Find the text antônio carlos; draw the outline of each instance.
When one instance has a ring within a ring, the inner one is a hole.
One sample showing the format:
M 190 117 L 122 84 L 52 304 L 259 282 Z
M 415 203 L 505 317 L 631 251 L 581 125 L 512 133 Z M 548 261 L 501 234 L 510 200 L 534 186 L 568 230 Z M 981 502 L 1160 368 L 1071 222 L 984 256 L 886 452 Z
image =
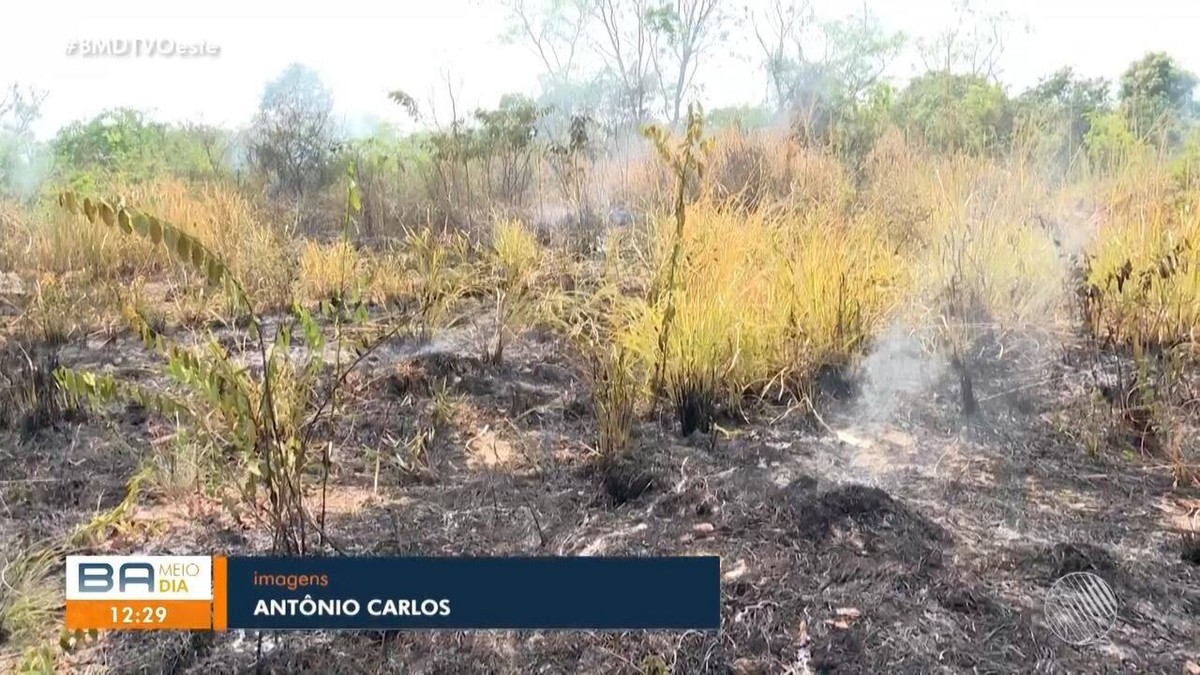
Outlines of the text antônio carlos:
M 301 599 L 292 598 L 286 599 L 258 600 L 254 612 L 254 616 L 356 616 L 363 610 L 364 604 L 367 614 L 374 616 L 449 616 L 451 612 L 449 599 L 372 599 L 362 603 L 354 599 L 313 599 L 310 594 Z

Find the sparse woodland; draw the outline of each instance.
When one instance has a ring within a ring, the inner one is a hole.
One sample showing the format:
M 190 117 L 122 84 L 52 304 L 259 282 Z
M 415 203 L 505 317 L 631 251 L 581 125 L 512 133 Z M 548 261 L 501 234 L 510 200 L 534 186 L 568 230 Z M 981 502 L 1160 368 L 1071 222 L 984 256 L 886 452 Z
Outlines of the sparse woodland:
M 27 672 L 406 672 L 1200 672 L 1200 385 L 1195 338 L 1200 327 L 1200 124 L 1193 76 L 1167 53 L 1146 54 L 1110 83 L 1060 70 L 1020 93 L 1001 85 L 1006 18 L 963 3 L 955 26 L 918 40 L 891 33 L 866 13 L 824 22 L 798 3 L 766 0 L 743 12 L 715 1 L 511 0 L 507 38 L 534 51 L 544 67 L 541 90 L 507 96 L 492 109 L 431 111 L 398 82 L 390 97 L 419 130 L 348 136 L 336 128 L 331 91 L 310 68 L 294 64 L 265 86 L 260 111 L 241 129 L 165 124 L 124 108 L 67 126 L 43 143 L 29 133 L 44 94 L 14 86 L 0 96 L 0 662 Z M 722 634 L 599 634 L 61 635 L 61 557 L 69 552 L 245 552 L 308 555 L 722 555 L 724 601 Z M 1045 628 L 1038 604 L 1054 579 L 1074 570 L 1104 575 L 1125 604 L 1103 646 L 1070 647 Z M 711 51 L 730 48 L 735 34 L 768 80 L 765 104 L 709 110 L 697 85 Z M 883 75 L 901 54 L 918 54 L 926 72 L 901 83 Z

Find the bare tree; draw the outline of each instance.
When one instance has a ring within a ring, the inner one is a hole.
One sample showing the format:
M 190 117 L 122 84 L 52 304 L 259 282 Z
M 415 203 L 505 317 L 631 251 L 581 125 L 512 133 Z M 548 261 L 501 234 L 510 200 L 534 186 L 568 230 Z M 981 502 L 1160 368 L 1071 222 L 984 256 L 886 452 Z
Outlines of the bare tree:
M 755 39 L 764 55 L 764 66 L 771 84 L 773 100 L 781 110 L 789 105 L 795 98 L 798 81 L 794 72 L 795 64 L 808 62 L 804 46 L 814 18 L 811 6 L 807 0 L 798 4 L 789 0 L 767 0 L 764 6 L 756 10 L 747 9 Z
M 435 153 L 435 163 L 439 156 L 452 166 L 438 168 L 442 183 L 445 197 L 452 208 L 457 207 L 470 227 L 474 203 L 472 186 L 470 161 L 472 156 L 471 137 L 466 121 L 460 112 L 457 92 L 449 71 L 442 70 L 442 78 L 445 85 L 451 113 L 450 129 L 448 137 L 443 137 L 443 144 Z M 462 176 L 461 183 L 454 180 L 455 170 L 461 166 Z M 465 201 L 456 205 L 456 193 L 466 196 Z M 437 126 L 436 106 L 431 102 L 431 110 Z
M 260 168 L 275 179 L 277 186 L 300 198 L 311 189 L 323 186 L 329 176 L 333 152 L 333 98 L 314 71 L 300 64 L 292 64 L 279 77 L 265 87 L 255 125 L 252 152 Z
M 956 73 L 985 78 L 993 82 L 998 82 L 1000 75 L 999 64 L 1005 50 L 1005 31 L 1012 18 L 1005 12 L 983 13 L 976 8 L 972 0 L 957 0 L 954 18 L 951 24 L 931 37 L 917 40 L 918 53 L 927 71 L 947 74 Z
M 539 57 L 551 84 L 564 84 L 573 80 L 578 66 L 578 60 L 591 14 L 590 0 L 504 0 L 510 14 L 511 25 L 506 36 L 509 40 L 522 40 Z
M 798 4 L 784 0 L 766 0 L 765 6 L 749 13 L 755 39 L 762 53 L 776 105 L 783 109 L 791 108 L 812 95 L 827 96 L 832 94 L 851 100 L 858 98 L 880 80 L 903 46 L 903 35 L 887 32 L 864 2 L 861 13 L 840 20 L 818 21 L 808 1 Z
M 34 167 L 39 157 L 38 146 L 33 137 L 31 126 L 39 116 L 46 94 L 31 87 L 24 89 L 14 84 L 0 96 L 0 191 L 26 196 L 31 195 L 45 170 Z
M 637 127 L 647 121 L 653 94 L 651 77 L 653 42 L 650 20 L 651 5 L 648 0 L 594 0 L 593 12 L 603 29 L 593 44 L 604 60 L 608 72 L 619 86 L 624 122 Z
M 426 178 L 426 187 L 436 202 L 446 225 L 452 221 L 470 227 L 476 210 L 471 164 L 477 153 L 476 135 L 459 103 L 463 82 L 446 69 L 441 69 L 440 76 L 449 110 L 449 123 L 439 114 L 437 90 L 431 88 L 426 98 L 425 112 L 418 104 L 415 98 L 402 90 L 393 90 L 388 97 L 405 109 L 412 119 L 427 127 L 432 132 L 424 142 L 431 155 L 431 170 Z
M 650 11 L 651 34 L 655 44 L 651 52 L 653 65 L 662 97 L 663 113 L 672 126 L 676 126 L 680 118 L 685 97 L 692 88 L 702 55 L 715 44 L 726 17 L 718 0 L 676 0 Z
M 183 125 L 183 129 L 187 135 L 193 138 L 203 153 L 208 164 L 208 168 L 214 176 L 220 176 L 228 166 L 232 148 L 231 138 L 229 132 L 216 126 L 199 122 L 188 122 Z
M 22 136 L 28 133 L 32 124 L 40 114 L 42 104 L 47 94 L 30 87 L 23 89 L 17 84 L 13 84 L 0 98 L 0 133 Z
M 899 33 L 889 33 L 872 13 L 865 2 L 861 13 L 839 20 L 827 22 L 822 27 L 826 49 L 823 63 L 840 84 L 839 95 L 855 101 L 881 80 L 886 70 L 899 54 L 904 44 L 904 36 Z

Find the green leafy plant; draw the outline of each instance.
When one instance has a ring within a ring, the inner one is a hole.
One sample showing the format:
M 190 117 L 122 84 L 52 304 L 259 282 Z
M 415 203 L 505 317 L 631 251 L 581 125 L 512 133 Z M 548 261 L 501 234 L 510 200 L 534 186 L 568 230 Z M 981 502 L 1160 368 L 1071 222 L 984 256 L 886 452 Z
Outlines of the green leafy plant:
M 932 72 L 913 79 L 899 96 L 894 110 L 899 123 L 908 133 L 921 139 L 933 149 L 949 153 L 962 152 L 981 154 L 1001 148 L 1011 135 L 1013 119 L 1012 105 L 1002 88 L 979 76 Z
M 313 521 L 304 503 L 303 480 L 309 464 L 315 429 L 326 413 L 336 410 L 336 393 L 350 371 L 383 340 L 359 346 L 358 357 L 343 368 L 339 354 L 333 385 L 323 388 L 325 333 L 310 312 L 296 304 L 270 340 L 243 287 L 220 258 L 190 234 L 173 225 L 127 205 L 88 197 L 81 201 L 73 192 L 61 193 L 58 203 L 72 213 L 80 213 L 95 226 L 117 229 L 126 234 L 136 234 L 171 252 L 180 263 L 203 274 L 210 284 L 224 288 L 243 312 L 247 342 L 255 353 L 243 363 L 212 336 L 195 347 L 181 345 L 156 329 L 134 307 L 125 307 L 125 319 L 147 347 L 162 358 L 171 386 L 161 391 L 106 375 L 60 367 L 55 376 L 70 395 L 100 405 L 114 399 L 132 400 L 156 412 L 187 424 L 194 437 L 220 450 L 239 473 L 238 484 L 256 516 L 263 518 L 273 535 L 273 551 L 300 555 L 308 552 Z M 351 180 L 348 212 L 357 208 L 353 184 Z M 335 318 L 336 340 L 341 346 L 340 319 Z M 265 505 L 258 501 L 259 490 L 266 491 Z M 297 341 L 303 348 L 299 357 L 292 348 Z M 322 523 L 314 525 L 324 541 Z M 399 330 L 399 324 L 385 334 L 385 338 Z M 322 463 L 328 472 L 328 456 L 324 454 Z
M 18 429 L 23 439 L 28 439 L 41 429 L 52 426 L 63 420 L 70 419 L 77 416 L 79 412 L 71 403 L 58 386 L 54 374 L 58 367 L 58 357 L 55 351 L 38 350 L 17 344 L 0 352 L 0 429 Z
M 48 643 L 35 646 L 28 647 L 22 655 L 22 659 L 16 668 L 17 673 L 32 675 L 53 675 L 57 670 L 57 659 L 53 649 Z
M 58 546 L 31 546 L 22 551 L 7 554 L 0 561 L 0 582 L 4 591 L 0 595 L 0 643 L 10 642 L 19 646 L 33 644 L 39 638 L 54 616 L 55 609 L 61 601 L 60 592 L 52 580 L 52 573 L 64 552 Z

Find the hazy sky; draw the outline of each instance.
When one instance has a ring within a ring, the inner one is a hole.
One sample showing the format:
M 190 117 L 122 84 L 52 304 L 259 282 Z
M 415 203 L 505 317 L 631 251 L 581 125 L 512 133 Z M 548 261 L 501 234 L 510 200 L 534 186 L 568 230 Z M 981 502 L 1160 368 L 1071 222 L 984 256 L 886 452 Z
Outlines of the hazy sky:
M 533 91 L 539 62 L 521 46 L 501 44 L 505 13 L 499 3 L 486 0 L 315 2 L 304 0 L 204 0 L 193 2 L 150 0 L 5 2 L 0 32 L 0 85 L 16 82 L 33 85 L 49 93 L 37 131 L 44 138 L 65 123 L 120 105 L 149 110 L 162 119 L 196 118 L 213 123 L 238 124 L 250 119 L 264 84 L 294 60 L 315 67 L 334 93 L 340 114 L 350 119 L 368 115 L 400 122 L 404 117 L 385 93 L 401 87 L 423 101 L 449 71 L 468 107 L 493 104 L 506 91 Z M 1029 26 L 1029 32 L 1013 27 L 1002 65 L 1006 81 L 1017 89 L 1066 64 L 1085 74 L 1115 79 L 1129 62 L 1151 50 L 1168 50 L 1186 67 L 1200 73 L 1200 4 L 1189 0 L 991 0 L 983 4 L 990 10 L 1004 9 Z M 761 102 L 766 85 L 754 63 L 732 59 L 725 48 L 702 72 L 707 107 L 739 102 Z M 209 44 L 220 48 L 218 56 L 91 58 L 67 54 L 68 44 L 78 40 L 123 38 Z M 943 27 L 952 19 L 949 0 L 875 0 L 871 9 L 890 27 L 918 37 Z M 817 3 L 823 16 L 847 15 L 862 7 L 859 0 L 825 0 Z M 733 8 L 759 0 L 731 0 Z

